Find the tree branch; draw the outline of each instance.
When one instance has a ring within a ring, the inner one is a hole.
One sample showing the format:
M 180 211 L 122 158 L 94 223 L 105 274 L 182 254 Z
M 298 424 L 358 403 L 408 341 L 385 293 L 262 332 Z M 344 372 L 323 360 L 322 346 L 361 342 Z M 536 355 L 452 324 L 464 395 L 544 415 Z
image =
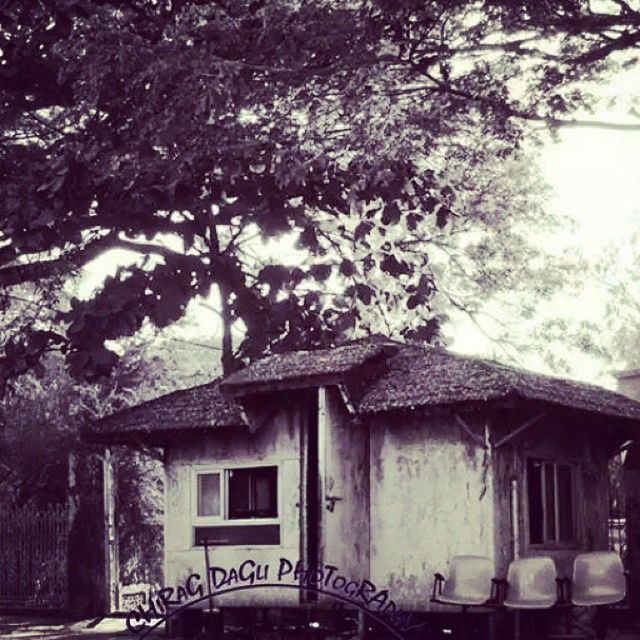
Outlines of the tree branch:
M 624 49 L 634 47 L 640 42 L 640 31 L 624 34 L 613 40 L 608 44 L 591 50 L 573 59 L 573 62 L 577 64 L 586 64 L 602 60 L 615 51 Z
M 546 116 L 519 111 L 505 102 L 501 102 L 485 96 L 477 96 L 468 92 L 440 82 L 434 77 L 429 74 L 428 78 L 435 84 L 416 87 L 387 92 L 391 95 L 398 95 L 423 91 L 432 91 L 454 95 L 473 102 L 482 103 L 503 111 L 510 117 L 536 122 L 546 123 L 547 125 L 556 127 L 591 128 L 621 131 L 640 131 L 640 124 L 620 123 L 597 120 L 585 120 L 577 119 L 567 120 L 550 116 Z
M 9 266 L 0 269 L 0 286 L 12 286 L 29 282 L 33 282 L 68 273 L 86 264 L 111 247 L 114 241 L 113 236 L 107 235 L 86 245 L 81 249 L 65 254 L 56 259 L 42 260 Z
M 113 249 L 124 249 L 143 254 L 153 254 L 162 256 L 166 258 L 177 257 L 187 259 L 191 258 L 200 262 L 196 256 L 189 256 L 173 250 L 168 247 L 154 243 L 145 243 L 117 237 L 111 233 L 91 242 L 83 247 L 69 252 L 56 259 L 38 261 L 14 265 L 0 269 L 0 286 L 7 287 L 45 279 L 66 274 L 87 264 L 107 251 Z

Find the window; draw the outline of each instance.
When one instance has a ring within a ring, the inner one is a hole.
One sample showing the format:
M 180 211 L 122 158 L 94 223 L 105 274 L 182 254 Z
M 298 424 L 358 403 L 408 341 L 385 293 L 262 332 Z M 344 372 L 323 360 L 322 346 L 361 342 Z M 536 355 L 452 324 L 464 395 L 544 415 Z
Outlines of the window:
M 198 496 L 197 503 L 197 513 L 198 517 L 212 517 L 220 515 L 220 473 L 204 473 L 198 475 L 198 487 L 197 492 Z
M 196 477 L 196 498 L 195 513 L 197 520 L 211 520 L 209 521 L 278 518 L 277 466 L 266 466 L 264 467 L 238 468 L 197 472 Z
M 552 461 L 537 459 L 527 459 L 527 466 L 528 508 L 529 522 L 529 544 L 554 544 L 574 542 L 576 538 L 575 513 L 575 492 L 574 485 L 575 466 L 557 463 Z
M 209 544 L 216 546 L 233 545 L 280 545 L 280 526 L 278 522 L 278 466 L 265 466 L 261 467 L 206 470 L 197 471 L 195 475 L 195 494 L 193 540 L 194 546 L 202 546 L 206 539 Z
M 270 518 L 277 517 L 277 467 L 272 467 L 229 470 L 228 475 L 229 496 L 228 501 L 228 519 L 261 518 Z

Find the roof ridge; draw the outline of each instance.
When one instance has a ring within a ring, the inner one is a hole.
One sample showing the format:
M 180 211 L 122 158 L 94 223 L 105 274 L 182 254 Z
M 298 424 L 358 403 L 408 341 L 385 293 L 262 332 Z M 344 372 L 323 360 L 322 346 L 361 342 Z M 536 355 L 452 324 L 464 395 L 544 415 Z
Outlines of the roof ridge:
M 338 343 L 332 346 L 323 346 L 315 348 L 305 349 L 297 349 L 280 352 L 266 354 L 259 357 L 247 366 L 268 358 L 275 357 L 284 357 L 300 353 L 317 353 L 323 351 L 330 351 L 351 346 L 375 346 L 385 344 L 396 344 L 403 345 L 407 343 L 379 334 L 372 334 L 374 335 L 353 339 Z
M 336 348 L 338 347 L 361 344 L 378 344 L 382 343 L 401 344 L 407 344 L 406 342 L 393 338 L 382 333 L 375 333 L 369 335 L 344 341 L 336 344 Z
M 403 344 L 389 338 L 378 336 L 369 336 L 335 346 L 291 351 L 274 354 L 258 359 L 226 377 L 221 381 L 221 388 L 237 395 L 247 393 L 250 386 L 254 391 L 259 388 L 263 392 L 275 386 L 282 389 L 282 385 L 296 385 L 309 386 L 310 381 L 321 378 L 340 377 L 362 366 L 370 360 L 392 351 L 397 351 Z

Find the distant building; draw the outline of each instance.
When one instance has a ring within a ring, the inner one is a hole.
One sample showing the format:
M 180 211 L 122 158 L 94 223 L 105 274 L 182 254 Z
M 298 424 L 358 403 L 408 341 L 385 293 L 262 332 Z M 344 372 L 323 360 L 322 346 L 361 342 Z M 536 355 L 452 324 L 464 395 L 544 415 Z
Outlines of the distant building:
M 614 374 L 618 381 L 617 386 L 619 392 L 635 400 L 640 400 L 640 369 L 631 369 L 629 370 L 621 371 Z

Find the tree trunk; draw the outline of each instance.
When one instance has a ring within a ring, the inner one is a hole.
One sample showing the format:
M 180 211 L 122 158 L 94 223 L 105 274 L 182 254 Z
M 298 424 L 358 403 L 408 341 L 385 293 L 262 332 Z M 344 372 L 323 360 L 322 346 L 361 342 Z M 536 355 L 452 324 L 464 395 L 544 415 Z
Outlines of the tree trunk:
M 232 321 L 229 304 L 229 290 L 224 286 L 219 284 L 219 289 L 221 304 L 222 340 L 221 349 L 222 347 L 221 360 L 223 374 L 227 375 L 233 372 L 234 368 L 233 345 L 231 329 Z
M 229 302 L 231 291 L 227 285 L 222 281 L 218 273 L 217 282 L 220 297 L 222 330 L 221 357 L 221 362 L 223 375 L 227 375 L 234 371 L 233 345 L 231 328 L 232 324 L 231 311 Z M 215 265 L 219 260 L 221 256 L 220 243 L 215 222 L 211 217 L 211 207 L 207 207 L 204 212 L 205 219 L 209 232 L 209 256 L 211 265 Z

